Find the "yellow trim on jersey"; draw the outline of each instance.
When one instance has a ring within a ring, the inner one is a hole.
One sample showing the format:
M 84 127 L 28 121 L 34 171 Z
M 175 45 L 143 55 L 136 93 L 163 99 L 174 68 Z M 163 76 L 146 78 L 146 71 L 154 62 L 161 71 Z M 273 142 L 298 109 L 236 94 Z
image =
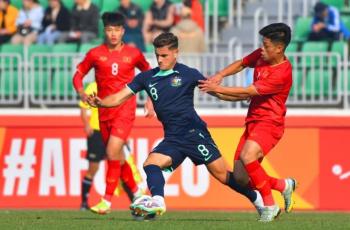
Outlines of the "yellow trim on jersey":
M 79 104 L 80 107 L 85 109 L 90 110 L 91 114 L 90 113 L 90 118 L 89 123 L 92 129 L 97 130 L 99 130 L 99 122 L 98 109 L 93 107 L 91 107 L 86 103 L 85 103 L 82 101 L 80 101 Z M 93 93 L 97 93 L 97 86 L 96 82 L 92 82 L 86 87 L 85 92 L 88 96 L 89 95 Z

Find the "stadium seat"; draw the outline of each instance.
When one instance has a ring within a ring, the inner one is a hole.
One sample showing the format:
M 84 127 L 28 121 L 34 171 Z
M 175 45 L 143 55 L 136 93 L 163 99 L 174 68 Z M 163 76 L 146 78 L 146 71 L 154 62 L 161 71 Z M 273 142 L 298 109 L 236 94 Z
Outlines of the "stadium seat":
M 3 91 L 3 95 L 6 96 L 14 95 L 14 96 L 18 95 L 18 93 L 20 89 L 19 80 L 18 82 L 20 76 L 18 76 L 18 71 L 8 70 L 2 70 L 0 76 L 0 88 L 2 93 Z
M 219 17 L 227 17 L 228 15 L 228 10 L 229 8 L 228 3 L 229 5 L 228 1 L 218 1 L 218 13 Z M 214 1 L 209 1 L 209 14 L 210 16 L 214 15 Z M 202 0 L 203 10 L 205 9 L 205 4 Z
M 22 7 L 22 0 L 11 0 L 11 4 L 17 8 L 17 9 L 21 9 Z
M 144 13 L 149 10 L 150 7 L 153 1 L 151 0 L 133 0 L 134 3 L 141 7 L 141 8 L 144 12 Z
M 328 5 L 333 6 L 339 9 L 340 10 L 342 10 L 344 8 L 345 4 L 345 0 L 322 0 L 320 1 Z
M 73 87 L 72 80 L 72 74 L 68 71 L 56 71 L 53 73 L 52 84 L 52 88 L 51 95 L 54 96 L 61 96 L 59 97 L 65 96 L 65 95 L 69 97 L 76 96 L 76 93 Z
M 306 94 L 307 96 L 311 96 L 313 93 L 316 97 L 321 95 L 326 96 L 333 93 L 332 90 L 332 73 L 327 71 L 322 71 L 316 70 L 314 71 L 309 71 L 305 84 L 305 88 Z
M 68 9 L 71 10 L 73 9 L 75 2 L 71 0 L 62 0 L 63 5 Z
M 297 71 L 293 71 L 293 82 L 292 87 L 289 94 L 291 96 L 298 95 L 302 95 L 303 76 L 303 72 L 299 70 Z
M 43 69 L 47 68 L 48 61 L 48 57 L 44 55 L 46 54 L 50 54 L 52 50 L 52 47 L 48 45 L 38 44 L 33 44 L 28 47 L 28 60 L 32 62 L 30 63 L 34 63 L 34 68 L 39 68 Z
M 82 44 L 79 49 L 79 53 L 85 54 L 91 49 L 97 46 L 93 43 L 84 43 L 86 44 Z
M 332 53 L 336 53 L 340 55 L 341 59 L 342 60 L 343 60 L 347 46 L 347 43 L 344 41 L 337 41 L 332 43 L 331 50 Z M 331 59 L 331 63 L 332 67 L 333 67 L 337 66 L 338 62 L 336 57 L 332 57 Z
M 344 88 L 345 75 L 343 71 L 342 71 L 340 75 L 342 77 L 339 80 L 340 87 L 340 91 L 343 92 L 345 91 L 343 90 L 347 90 L 349 95 L 350 93 L 350 69 L 348 69 L 347 78 L 347 86 L 348 87 Z
M 18 54 L 22 58 L 22 62 L 23 60 L 24 49 L 23 45 L 15 45 L 9 44 L 5 44 L 1 46 L 1 53 L 4 54 Z M 0 62 L 2 67 L 7 68 L 17 68 L 18 66 L 18 58 L 12 57 L 14 58 L 10 58 L 10 57 L 8 58 L 2 58 Z M 13 60 L 13 62 L 10 61 Z
M 341 18 L 341 20 L 344 24 L 347 29 L 350 30 L 350 16 L 346 15 L 342 15 Z
M 310 17 L 299 17 L 296 22 L 295 28 L 294 29 L 294 33 L 293 40 L 296 41 L 306 41 L 309 33 L 311 29 L 312 18 Z
M 45 10 L 48 6 L 48 0 L 39 0 L 39 3 Z
M 298 51 L 298 43 L 294 42 L 291 42 L 286 49 L 286 54 L 290 61 L 293 67 L 296 62 L 296 56 L 288 55 L 288 53 L 294 53 Z
M 30 72 L 31 76 L 30 77 L 30 90 L 35 97 L 45 97 L 49 96 L 51 89 L 51 84 L 52 86 L 51 79 L 51 71 L 39 71 L 35 70 Z
M 70 55 L 69 54 L 73 54 L 77 52 L 78 48 L 78 45 L 76 44 L 68 44 L 62 43 L 60 44 L 55 44 L 52 48 L 52 52 L 53 54 L 57 54 L 57 57 L 53 57 L 52 61 L 52 65 L 53 67 L 66 68 L 71 68 L 72 59 L 72 55 Z M 68 54 L 68 55 L 63 55 L 61 54 Z
M 328 48 L 328 43 L 326 42 L 305 42 L 301 50 L 304 53 L 308 53 L 312 54 L 315 53 L 315 56 L 307 56 L 302 58 L 301 61 L 301 65 L 303 65 L 307 67 L 312 67 L 312 65 L 315 67 L 322 65 L 326 68 L 327 62 L 326 56 L 323 56 L 322 61 L 321 58 L 316 54 L 322 52 L 327 52 Z
M 119 1 L 115 0 L 103 0 L 101 9 L 100 10 L 101 14 L 108 11 L 115 11 L 119 6 Z

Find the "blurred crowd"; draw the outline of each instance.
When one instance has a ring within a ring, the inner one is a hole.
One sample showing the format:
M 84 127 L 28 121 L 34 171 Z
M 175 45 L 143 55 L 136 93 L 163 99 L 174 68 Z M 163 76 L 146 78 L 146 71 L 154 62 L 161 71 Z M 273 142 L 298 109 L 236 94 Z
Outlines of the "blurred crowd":
M 102 13 L 97 5 L 90 0 L 74 0 L 74 5 L 72 9 L 67 8 L 61 0 L 48 0 L 48 5 L 45 9 L 38 0 L 22 0 L 22 8 L 18 9 L 11 3 L 11 0 L 0 0 L 0 45 L 7 43 L 29 45 L 34 43 L 51 45 L 55 43 L 93 43 L 101 42 L 103 38 L 101 31 L 100 16 Z M 109 11 L 118 11 L 124 14 L 127 20 L 125 27 L 126 32 L 124 38 L 126 43 L 136 46 L 145 52 L 149 44 L 151 44 L 154 38 L 162 32 L 166 32 L 171 31 L 179 37 L 180 43 L 179 45 L 182 52 L 195 53 L 205 51 L 204 32 L 204 24 L 203 7 L 200 0 L 185 0 L 175 3 L 169 0 L 154 0 L 147 11 L 145 12 L 135 3 L 131 0 L 114 0 L 119 2 L 119 7 L 115 9 L 109 9 Z

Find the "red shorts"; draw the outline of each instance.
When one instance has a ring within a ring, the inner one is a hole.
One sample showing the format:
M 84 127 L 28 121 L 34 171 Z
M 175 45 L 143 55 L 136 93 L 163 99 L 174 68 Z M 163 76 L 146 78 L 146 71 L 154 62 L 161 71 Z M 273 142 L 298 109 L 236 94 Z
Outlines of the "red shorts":
M 241 138 L 236 150 L 234 160 L 240 160 L 240 155 L 246 141 L 249 140 L 255 141 L 261 148 L 265 157 L 269 153 L 272 148 L 276 145 L 283 135 L 284 131 L 284 125 L 277 125 L 269 122 L 259 121 L 254 121 L 246 124 L 246 128 Z
M 105 145 L 107 145 L 110 135 L 115 136 L 122 139 L 122 140 L 126 141 L 131 131 L 131 129 L 133 125 L 134 119 L 130 119 L 121 117 L 117 117 L 117 118 L 99 122 L 100 126 L 100 131 Z

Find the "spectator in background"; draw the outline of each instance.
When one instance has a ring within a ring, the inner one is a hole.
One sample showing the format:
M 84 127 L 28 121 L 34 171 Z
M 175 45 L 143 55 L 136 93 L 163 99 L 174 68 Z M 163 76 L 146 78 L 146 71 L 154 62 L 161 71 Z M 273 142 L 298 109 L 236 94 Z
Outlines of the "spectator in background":
M 319 41 L 323 40 L 330 41 L 339 40 L 342 35 L 346 39 L 350 39 L 350 33 L 341 20 L 339 10 L 333 6 L 329 6 L 321 2 L 317 2 L 314 8 L 314 17 L 312 23 L 312 30 L 309 36 L 309 40 L 314 41 Z
M 155 37 L 156 37 L 163 32 L 169 32 L 171 28 L 174 24 L 175 6 L 168 0 L 154 0 L 151 6 L 149 11 L 146 13 L 145 18 L 143 30 L 143 34 L 145 39 L 145 42 L 148 44 L 152 42 Z
M 41 44 L 54 44 L 58 39 L 61 33 L 65 31 L 69 31 L 70 27 L 70 13 L 60 0 L 49 0 L 49 5 L 44 14 L 44 18 L 42 22 L 42 31 L 38 38 L 38 43 Z
M 141 51 L 146 52 L 145 47 L 144 40 L 142 32 L 143 21 L 144 17 L 143 13 L 140 7 L 132 2 L 131 0 L 120 0 L 120 5 L 118 9 L 119 12 L 123 14 L 126 18 L 125 33 L 124 38 L 124 42 L 130 45 L 132 45 L 140 49 Z
M 191 10 L 189 7 L 183 6 L 181 10 L 181 21 L 175 26 L 171 29 L 171 32 L 175 34 L 179 39 L 179 49 L 184 53 L 198 53 L 205 52 L 205 44 L 203 31 L 201 29 L 192 19 L 191 16 Z
M 204 31 L 204 21 L 203 8 L 201 3 L 200 0 L 184 0 L 180 3 L 176 4 L 175 23 L 176 25 L 181 19 L 181 11 L 182 7 L 189 7 L 191 10 L 191 17 L 193 21 L 197 23 L 197 25 L 202 29 L 200 30 Z
M 0 0 L 0 45 L 1 45 L 9 41 L 17 29 L 16 26 L 16 20 L 18 16 L 18 11 L 14 6 L 10 5 L 10 0 Z
M 20 44 L 29 45 L 36 42 L 38 34 L 41 28 L 41 23 L 43 19 L 44 13 L 43 8 L 39 5 L 38 0 L 22 0 L 23 8 L 19 11 L 19 16 L 16 22 L 17 28 L 17 32 L 11 39 L 11 44 Z
M 71 16 L 71 21 L 70 32 L 64 32 L 60 34 L 59 42 L 73 42 L 86 43 L 90 42 L 94 39 L 96 39 L 98 35 L 98 31 L 99 11 L 98 7 L 89 0 L 75 0 L 75 5 L 72 11 Z

